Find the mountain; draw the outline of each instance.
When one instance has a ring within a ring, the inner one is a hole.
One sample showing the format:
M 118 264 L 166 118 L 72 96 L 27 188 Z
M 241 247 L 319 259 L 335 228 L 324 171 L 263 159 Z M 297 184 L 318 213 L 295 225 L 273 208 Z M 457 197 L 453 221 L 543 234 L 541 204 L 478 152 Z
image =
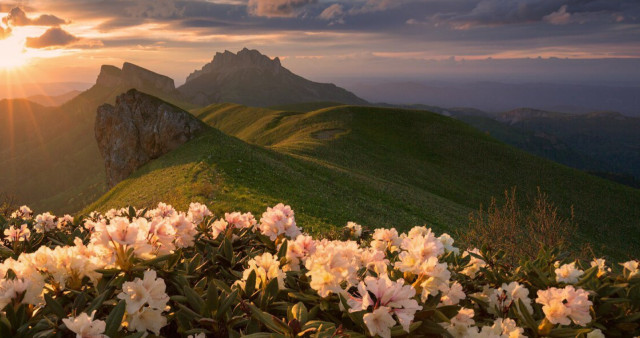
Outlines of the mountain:
M 94 85 L 59 107 L 47 107 L 24 100 L 0 100 L 0 190 L 15 196 L 19 203 L 28 204 L 39 210 L 51 210 L 59 213 L 76 211 L 94 200 L 107 190 L 104 165 L 94 137 L 94 125 L 97 107 L 105 103 L 114 103 L 117 96 L 132 88 L 163 97 L 170 101 L 187 109 L 194 106 L 183 102 L 171 79 L 130 63 L 126 63 L 120 68 L 109 66 L 103 66 Z
M 59 106 L 69 101 L 79 95 L 82 92 L 78 90 L 72 90 L 72 91 L 59 95 L 54 95 L 50 96 L 44 95 L 36 95 L 27 97 L 26 100 L 45 106 L 54 107 Z
M 256 50 L 250 50 L 245 48 L 236 54 L 228 51 L 216 54 L 211 62 L 188 76 L 186 83 L 177 89 L 192 102 L 202 106 L 213 103 L 230 102 L 253 106 L 263 107 L 277 105 L 308 102 L 331 101 L 346 104 L 366 104 L 367 102 L 348 91 L 333 84 L 316 83 L 298 76 L 282 66 L 278 57 L 271 59 Z
M 472 107 L 491 112 L 502 112 L 521 107 L 530 107 L 538 109 L 551 111 L 555 110 L 578 114 L 596 110 L 614 110 L 629 116 L 640 116 L 640 86 L 624 85 L 615 86 L 611 85 L 590 84 L 532 83 L 468 82 L 434 82 L 428 83 L 412 81 L 401 81 L 385 82 L 369 80 L 344 80 L 341 84 L 363 98 L 375 102 L 385 102 L 395 104 L 426 104 L 444 107 Z
M 351 220 L 372 228 L 393 225 L 401 229 L 426 223 L 440 231 L 464 231 L 468 214 L 482 204 L 487 205 L 493 195 L 500 198 L 504 190 L 517 185 L 520 196 L 534 196 L 538 186 L 556 202 L 565 217 L 573 205 L 579 226 L 578 242 L 592 241 L 596 250 L 619 258 L 638 251 L 640 219 L 640 191 L 604 180 L 532 155 L 502 143 L 459 121 L 426 111 L 349 106 L 330 107 L 304 112 L 249 107 L 226 103 L 195 110 L 194 114 L 213 127 L 191 141 L 142 167 L 84 210 L 104 209 L 130 204 L 145 207 L 164 201 L 185 209 L 190 201 L 207 202 L 218 215 L 227 210 L 246 210 L 258 215 L 269 205 L 283 201 L 293 206 L 299 223 L 306 231 L 327 233 Z
M 526 108 L 522 108 L 503 113 L 496 116 L 497 121 L 519 129 L 556 139 L 570 148 L 588 158 L 593 159 L 590 163 L 575 163 L 570 160 L 557 159 L 558 161 L 578 168 L 596 172 L 613 173 L 633 176 L 640 180 L 640 118 L 630 117 L 614 112 L 603 111 L 584 114 L 570 114 L 558 113 Z

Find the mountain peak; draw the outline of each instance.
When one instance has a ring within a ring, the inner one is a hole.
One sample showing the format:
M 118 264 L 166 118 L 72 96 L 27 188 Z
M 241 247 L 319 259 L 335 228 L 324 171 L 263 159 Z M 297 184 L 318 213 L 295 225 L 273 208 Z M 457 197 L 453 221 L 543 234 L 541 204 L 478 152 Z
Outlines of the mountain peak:
M 154 72 L 147 69 L 131 63 L 125 62 L 121 68 L 110 65 L 103 65 L 102 67 L 96 83 L 98 85 L 111 87 L 116 86 L 126 86 L 134 88 L 143 88 L 151 86 L 165 92 L 171 92 L 175 90 L 174 80 L 166 76 Z
M 187 78 L 187 82 L 191 81 L 205 74 L 214 73 L 231 73 L 243 69 L 259 69 L 274 74 L 276 74 L 283 70 L 279 57 L 272 59 L 255 49 L 251 50 L 245 47 L 236 54 L 227 50 L 223 52 L 217 52 L 210 63 L 206 64 L 203 68 L 192 73 Z

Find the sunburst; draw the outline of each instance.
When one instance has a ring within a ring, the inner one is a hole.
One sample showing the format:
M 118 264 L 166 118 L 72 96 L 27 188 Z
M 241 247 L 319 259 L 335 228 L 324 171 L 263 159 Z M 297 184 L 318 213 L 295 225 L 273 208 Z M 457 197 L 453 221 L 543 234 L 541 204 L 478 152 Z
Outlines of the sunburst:
M 23 66 L 27 63 L 29 58 L 24 46 L 24 40 L 17 36 L 11 36 L 5 39 L 0 40 L 0 51 L 2 51 L 0 54 L 0 69 L 5 70 L 12 70 Z

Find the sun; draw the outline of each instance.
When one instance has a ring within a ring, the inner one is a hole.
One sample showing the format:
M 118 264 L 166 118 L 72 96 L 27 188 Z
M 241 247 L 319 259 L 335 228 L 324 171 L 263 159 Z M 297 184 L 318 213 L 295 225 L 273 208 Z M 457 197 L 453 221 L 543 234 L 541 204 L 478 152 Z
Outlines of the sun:
M 25 49 L 24 44 L 24 40 L 16 36 L 11 36 L 3 40 L 0 40 L 0 51 L 2 51 L 0 54 L 0 70 L 9 70 L 13 69 L 18 68 L 24 65 L 28 62 L 28 56 Z

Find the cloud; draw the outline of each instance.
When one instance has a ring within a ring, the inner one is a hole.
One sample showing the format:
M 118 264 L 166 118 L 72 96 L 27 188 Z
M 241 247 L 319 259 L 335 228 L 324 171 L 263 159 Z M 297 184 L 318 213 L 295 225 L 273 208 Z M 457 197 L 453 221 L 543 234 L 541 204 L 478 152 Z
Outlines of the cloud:
M 24 11 L 24 10 L 19 7 L 14 7 L 7 16 L 2 19 L 3 23 L 13 26 L 58 26 L 69 22 L 54 15 L 45 14 L 33 19 L 28 17 Z
M 401 6 L 412 1 L 410 0 L 367 0 L 363 5 L 354 7 L 350 11 L 351 14 L 369 13 L 372 12 L 384 11 L 392 8 Z
M 174 0 L 136 0 L 133 6 L 126 7 L 126 12 L 130 17 L 143 18 L 165 19 L 182 17 L 185 10 L 184 4 L 179 4 L 179 2 Z
M 256 16 L 269 17 L 297 17 L 300 13 L 301 9 L 306 6 L 317 2 L 317 0 L 249 0 L 247 7 L 249 14 Z
M 58 27 L 54 27 L 48 29 L 44 34 L 39 37 L 28 37 L 26 41 L 26 46 L 30 48 L 35 48 L 37 49 L 51 47 L 59 47 L 66 46 L 79 41 L 80 39 L 73 35 Z
M 342 18 L 343 18 L 345 14 L 343 6 L 340 4 L 332 4 L 332 5 L 328 7 L 324 10 L 321 13 L 318 17 L 323 20 L 332 21 L 337 20 L 336 22 L 344 23 L 342 22 L 344 22 Z
M 611 22 L 622 17 L 621 13 L 638 13 L 640 9 L 640 2 L 633 0 L 620 0 L 616 1 L 600 0 L 579 1 L 575 0 L 477 0 L 471 9 L 447 12 L 440 12 L 430 17 L 431 21 L 437 24 L 446 23 L 457 29 L 467 29 L 480 26 L 490 27 L 514 24 L 527 24 L 543 22 L 555 25 L 574 23 L 599 22 Z
M 570 23 L 571 19 L 571 13 L 567 13 L 567 5 L 563 5 L 559 10 L 543 17 L 543 21 L 556 25 L 560 25 Z

